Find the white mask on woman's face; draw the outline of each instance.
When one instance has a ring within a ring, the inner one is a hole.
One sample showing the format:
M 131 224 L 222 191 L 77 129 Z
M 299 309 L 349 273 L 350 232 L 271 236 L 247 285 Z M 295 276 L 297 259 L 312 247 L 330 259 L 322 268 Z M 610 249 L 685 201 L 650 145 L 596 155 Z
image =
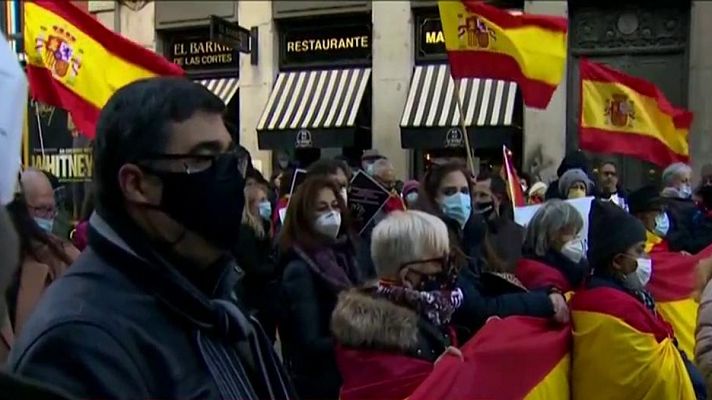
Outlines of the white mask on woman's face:
M 329 238 L 333 239 L 337 238 L 338 234 L 340 230 L 341 220 L 341 213 L 338 211 L 329 211 L 329 212 L 319 215 L 316 219 L 314 223 L 314 229 L 319 233 Z
M 632 290 L 643 290 L 650 280 L 652 273 L 652 260 L 649 258 L 644 258 L 640 257 L 636 259 L 637 266 L 636 270 L 630 273 L 625 276 L 625 286 Z
M 585 254 L 585 248 L 583 240 L 579 238 L 575 238 L 565 243 L 560 252 L 565 257 L 571 261 L 575 263 L 579 263 Z

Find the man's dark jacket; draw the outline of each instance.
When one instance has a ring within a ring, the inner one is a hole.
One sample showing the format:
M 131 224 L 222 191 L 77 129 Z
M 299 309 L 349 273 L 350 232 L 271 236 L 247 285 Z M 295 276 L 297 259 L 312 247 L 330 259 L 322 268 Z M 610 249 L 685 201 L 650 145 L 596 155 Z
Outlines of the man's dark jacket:
M 78 398 L 93 399 L 198 399 L 238 398 L 279 399 L 292 397 L 291 387 L 267 340 L 255 320 L 245 318 L 235 305 L 234 292 L 238 270 L 234 262 L 219 270 L 212 296 L 207 296 L 182 274 L 167 264 L 158 265 L 149 261 L 147 239 L 136 230 L 119 229 L 120 223 L 108 223 L 96 213 L 90 220 L 90 245 L 65 275 L 49 287 L 15 344 L 8 361 L 11 372 L 55 386 Z M 250 395 L 237 395 L 250 386 Z

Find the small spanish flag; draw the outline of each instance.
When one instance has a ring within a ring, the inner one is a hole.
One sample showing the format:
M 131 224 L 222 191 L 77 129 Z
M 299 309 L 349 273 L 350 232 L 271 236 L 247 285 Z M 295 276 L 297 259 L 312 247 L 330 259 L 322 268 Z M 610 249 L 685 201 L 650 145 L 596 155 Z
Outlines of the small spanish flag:
M 503 146 L 503 153 L 504 167 L 505 169 L 509 195 L 512 202 L 512 207 L 521 207 L 526 206 L 526 201 L 517 172 L 512 159 L 512 152 L 505 146 Z
M 642 79 L 630 76 L 609 67 L 584 60 L 580 60 L 581 84 L 580 145 L 582 149 L 594 152 L 615 153 L 638 158 L 663 167 L 678 161 L 685 162 L 689 161 L 688 133 L 693 117 L 691 112 L 672 106 L 660 90 L 653 84 Z
M 516 15 L 486 4 L 480 0 L 442 0 L 438 2 L 444 37 L 450 63 L 452 76 L 456 79 L 470 77 L 498 79 L 517 82 L 522 92 L 524 104 L 529 107 L 545 109 L 564 75 L 567 52 L 567 19 L 563 18 L 525 14 Z
M 24 45 L 27 55 L 27 73 L 31 96 L 41 102 L 68 110 L 80 133 L 90 138 L 95 137 L 95 127 L 101 109 L 116 90 L 136 80 L 163 75 L 183 75 L 183 69 L 164 58 L 112 32 L 91 16 L 66 0 L 29 0 L 24 2 Z

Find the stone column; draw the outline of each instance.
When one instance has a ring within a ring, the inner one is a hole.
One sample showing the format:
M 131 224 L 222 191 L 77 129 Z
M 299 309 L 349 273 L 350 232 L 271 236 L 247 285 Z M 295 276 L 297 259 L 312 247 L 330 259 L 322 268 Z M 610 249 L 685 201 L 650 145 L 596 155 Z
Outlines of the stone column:
M 259 30 L 258 54 L 259 56 L 258 65 L 250 65 L 250 54 L 240 54 L 240 85 L 239 94 L 240 122 L 240 142 L 251 154 L 255 164 L 267 178 L 271 173 L 271 153 L 267 151 L 259 151 L 257 137 L 256 126 L 267 102 L 276 76 L 278 72 L 278 33 L 272 17 L 272 2 L 263 0 L 238 1 L 238 21 L 239 25 L 248 29 L 256 25 Z
M 141 9 L 135 11 L 121 4 L 119 8 L 120 26 L 120 33 L 125 37 L 135 42 L 152 51 L 156 51 L 155 7 L 155 1 L 147 2 Z
M 106 27 L 114 31 L 116 30 L 115 21 L 115 9 L 116 1 L 101 1 L 93 0 L 88 2 L 88 11 L 96 17 L 98 21 L 102 23 Z
M 377 149 L 393 162 L 398 177 L 409 178 L 410 152 L 402 149 L 400 137 L 400 121 L 406 100 L 413 68 L 414 30 L 410 1 L 372 1 L 373 36 L 372 51 L 372 140 L 373 148 Z
M 690 110 L 694 112 L 694 118 L 689 137 L 690 153 L 693 169 L 698 177 L 701 168 L 704 164 L 712 162 L 709 156 L 712 152 L 712 53 L 709 48 L 712 44 L 712 24 L 712 1 L 692 1 L 690 36 L 689 85 L 689 93 L 688 106 Z
M 556 169 L 566 153 L 566 108 L 567 104 L 566 93 L 566 72 L 563 77 L 546 110 L 538 110 L 525 107 L 524 114 L 523 146 L 524 150 L 524 170 L 529 172 L 535 163 L 546 168 L 541 169 L 540 174 L 545 181 L 556 177 Z M 567 2 L 558 0 L 526 0 L 524 12 L 536 14 L 559 16 L 567 17 L 568 13 Z

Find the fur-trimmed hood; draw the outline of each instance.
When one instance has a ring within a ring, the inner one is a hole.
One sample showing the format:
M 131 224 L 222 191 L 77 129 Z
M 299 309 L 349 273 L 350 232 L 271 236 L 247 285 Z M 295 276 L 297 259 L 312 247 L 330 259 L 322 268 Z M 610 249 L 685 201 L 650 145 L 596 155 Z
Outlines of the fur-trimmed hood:
M 412 310 L 395 304 L 385 299 L 375 298 L 359 289 L 352 289 L 341 292 L 331 318 L 331 328 L 334 336 L 339 344 L 348 347 L 404 352 L 410 352 L 418 348 L 419 340 L 419 315 Z

